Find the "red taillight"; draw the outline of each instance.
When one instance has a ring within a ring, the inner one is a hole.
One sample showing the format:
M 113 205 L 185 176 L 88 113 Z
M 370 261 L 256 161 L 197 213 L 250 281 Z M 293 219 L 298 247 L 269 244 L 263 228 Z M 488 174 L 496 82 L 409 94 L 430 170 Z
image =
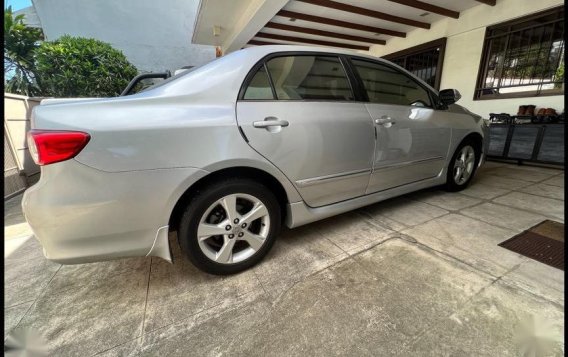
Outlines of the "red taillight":
M 75 157 L 86 145 L 90 139 L 90 135 L 84 132 L 72 131 L 33 130 L 30 130 L 27 135 L 28 147 L 35 162 L 39 165 L 45 165 L 62 161 Z

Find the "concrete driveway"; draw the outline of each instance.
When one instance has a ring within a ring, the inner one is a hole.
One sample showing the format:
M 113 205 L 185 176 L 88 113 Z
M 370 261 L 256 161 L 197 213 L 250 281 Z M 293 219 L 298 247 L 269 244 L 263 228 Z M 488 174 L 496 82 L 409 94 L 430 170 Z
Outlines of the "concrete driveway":
M 74 266 L 64 266 L 46 261 L 35 239 L 27 237 L 28 231 L 19 211 L 17 198 L 5 203 L 7 257 L 5 261 L 5 331 L 33 326 L 42 333 L 53 355 L 110 356 L 140 355 L 195 356 L 406 355 L 508 356 L 521 355 L 522 348 L 533 346 L 548 349 L 549 355 L 564 355 L 564 272 L 496 246 L 501 242 L 547 218 L 564 222 L 564 172 L 559 170 L 511 165 L 489 162 L 478 174 L 472 186 L 461 193 L 447 193 L 434 188 L 384 202 L 283 233 L 266 259 L 255 268 L 235 276 L 217 277 L 199 272 L 181 256 L 177 244 L 173 244 L 175 263 L 171 265 L 157 258 L 141 258 Z

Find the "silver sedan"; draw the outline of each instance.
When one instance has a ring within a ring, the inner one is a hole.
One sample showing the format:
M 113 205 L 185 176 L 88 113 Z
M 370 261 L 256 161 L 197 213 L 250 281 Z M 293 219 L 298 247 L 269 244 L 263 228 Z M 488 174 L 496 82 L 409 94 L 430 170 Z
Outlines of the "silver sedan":
M 443 184 L 452 192 L 465 188 L 483 161 L 488 132 L 481 117 L 454 103 L 461 97 L 456 89 L 437 91 L 407 71 L 387 61 L 358 53 L 300 46 L 261 46 L 237 51 L 131 96 L 100 99 L 47 99 L 34 109 L 28 144 L 36 162 L 41 166 L 41 180 L 25 192 L 23 203 L 24 214 L 49 259 L 66 264 L 90 262 L 132 256 L 155 256 L 172 261 L 168 231 L 176 230 L 180 247 L 194 265 L 211 274 L 237 273 L 259 262 L 270 250 L 283 224 L 292 228 L 416 190 Z

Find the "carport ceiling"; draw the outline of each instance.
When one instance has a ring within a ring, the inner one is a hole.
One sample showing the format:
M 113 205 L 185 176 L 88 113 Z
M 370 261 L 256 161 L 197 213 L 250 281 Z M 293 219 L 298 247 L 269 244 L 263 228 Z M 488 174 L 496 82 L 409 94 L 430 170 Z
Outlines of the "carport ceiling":
M 408 32 L 418 28 L 428 30 L 434 22 L 447 18 L 458 19 L 460 12 L 481 4 L 494 6 L 496 0 L 429 0 L 425 1 L 411 0 L 359 0 L 353 1 L 341 0 L 337 1 L 327 0 L 295 0 L 288 2 L 246 45 L 290 44 L 306 44 L 346 48 L 367 51 L 371 45 L 385 45 L 391 37 L 405 37 Z

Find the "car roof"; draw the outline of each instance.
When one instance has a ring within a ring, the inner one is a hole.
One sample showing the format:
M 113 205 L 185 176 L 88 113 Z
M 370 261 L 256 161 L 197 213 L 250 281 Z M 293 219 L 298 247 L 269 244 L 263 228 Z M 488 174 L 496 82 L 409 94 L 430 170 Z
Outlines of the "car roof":
M 375 61 L 385 62 L 400 69 L 415 78 L 428 88 L 435 91 L 423 81 L 404 69 L 381 58 L 354 51 L 327 47 L 294 45 L 264 45 L 241 49 L 230 53 L 180 76 L 172 81 L 166 80 L 164 83 L 129 97 L 134 98 L 138 97 L 155 96 L 187 95 L 193 97 L 195 101 L 202 99 L 207 101 L 215 98 L 218 99 L 222 98 L 236 101 L 242 84 L 246 76 L 254 65 L 267 55 L 289 52 L 321 53 L 343 55 L 350 55 L 369 59 Z
M 368 58 L 370 59 L 384 61 L 381 58 L 353 50 L 328 47 L 315 46 L 295 45 L 263 45 L 261 46 L 250 47 L 239 50 L 245 53 L 255 54 L 255 56 L 262 55 L 260 56 L 281 52 L 316 52 L 329 53 L 343 55 L 349 55 Z

